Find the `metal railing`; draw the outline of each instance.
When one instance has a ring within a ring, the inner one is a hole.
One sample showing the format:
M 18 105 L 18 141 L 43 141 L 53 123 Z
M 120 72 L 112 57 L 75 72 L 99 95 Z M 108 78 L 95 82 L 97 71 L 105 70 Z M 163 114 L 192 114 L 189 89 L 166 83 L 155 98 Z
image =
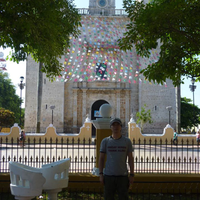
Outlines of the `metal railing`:
M 66 140 L 62 139 L 61 143 L 49 141 L 46 140 L 42 145 L 41 141 L 32 143 L 28 140 L 22 144 L 18 141 L 11 140 L 11 143 L 4 142 L 0 136 L 0 172 L 9 172 L 9 161 L 14 161 L 23 163 L 33 167 L 40 167 L 44 164 L 50 163 L 65 158 L 70 158 L 71 160 L 70 173 L 82 173 L 91 172 L 95 166 L 96 162 L 96 139 L 92 139 L 91 141 L 79 140 L 76 144 L 73 139 L 71 143 L 67 138 Z M 137 143 L 132 141 L 134 152 L 133 151 L 134 161 L 134 169 L 135 173 L 166 173 L 189 174 L 200 174 L 200 162 L 199 153 L 200 147 L 196 140 L 189 144 L 189 141 L 177 141 L 176 145 L 172 142 L 159 140 L 160 141 L 148 141 L 144 140 Z
M 52 139 L 49 141 L 45 140 L 45 143 L 42 144 L 40 138 L 39 143 L 34 142 L 37 140 L 35 138 L 33 144 L 28 140 L 22 143 L 18 140 L 17 141 L 11 140 L 11 143 L 2 143 L 2 138 L 0 138 L 0 172 L 9 172 L 9 161 L 14 161 L 18 162 L 34 167 L 40 168 L 43 164 L 47 164 L 59 160 L 66 158 L 71 158 L 70 172 L 75 173 L 79 172 L 82 173 L 87 172 L 91 172 L 95 165 L 96 147 L 95 142 L 96 142 L 95 138 L 92 142 L 91 140 L 87 141 L 83 140 L 83 141 L 78 140 L 78 144 L 77 142 L 76 145 L 73 138 L 71 143 L 68 138 L 67 140 L 61 139 L 61 143 L 56 142 L 54 144 Z
M 189 140 L 178 140 L 174 143 L 172 139 L 169 141 L 162 141 L 162 139 L 156 140 L 148 140 L 144 139 L 143 141 L 139 140 L 139 142 L 136 146 L 135 141 L 133 141 L 134 155 L 134 169 L 136 173 L 165 173 L 192 174 L 190 173 L 196 174 L 200 174 L 200 159 L 199 155 L 200 145 L 194 140 L 192 140 L 192 143 L 189 143 Z

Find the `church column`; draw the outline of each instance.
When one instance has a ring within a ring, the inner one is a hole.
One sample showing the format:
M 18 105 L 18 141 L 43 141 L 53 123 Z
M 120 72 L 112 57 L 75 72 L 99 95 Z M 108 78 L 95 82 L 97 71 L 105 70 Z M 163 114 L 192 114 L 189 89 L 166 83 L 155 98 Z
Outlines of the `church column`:
M 77 125 L 77 101 L 78 89 L 74 89 L 74 90 L 73 94 L 74 92 L 73 96 L 74 94 L 73 101 L 73 131 L 74 129 L 76 133 Z
M 82 125 L 84 123 L 86 116 L 87 113 L 86 112 L 87 107 L 86 102 L 86 97 L 87 89 L 82 89 L 82 100 L 83 98 L 82 103 Z
M 120 99 L 121 85 L 120 83 L 117 83 L 116 88 L 116 116 L 114 116 L 120 118 L 121 116 L 120 117 L 120 112 L 121 104 L 120 106 L 121 100 Z
M 120 118 L 120 107 L 121 109 L 120 102 L 120 90 L 117 90 L 116 93 L 116 98 L 117 96 L 116 100 L 117 98 L 116 107 L 116 117 Z
M 125 95 L 126 93 L 125 100 L 126 104 L 125 107 L 126 105 L 125 119 L 125 126 L 127 126 L 129 121 L 129 116 L 130 118 L 129 114 L 130 116 L 130 110 L 131 106 L 129 106 L 129 98 L 130 98 L 129 94 L 129 90 L 126 90 Z

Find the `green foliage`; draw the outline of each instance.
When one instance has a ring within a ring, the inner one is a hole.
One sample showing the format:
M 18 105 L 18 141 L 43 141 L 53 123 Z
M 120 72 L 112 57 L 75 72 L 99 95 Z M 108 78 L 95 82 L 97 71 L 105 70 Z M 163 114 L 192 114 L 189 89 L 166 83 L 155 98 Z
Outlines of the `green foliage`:
M 140 123 L 140 127 L 142 132 L 143 132 L 143 127 L 145 123 L 151 123 L 149 124 L 153 123 L 151 115 L 151 111 L 150 109 L 146 111 L 146 109 L 147 105 L 145 104 L 144 103 L 144 107 L 141 108 L 141 111 L 136 113 L 137 124 L 138 123 Z
M 11 81 L 8 77 L 8 74 L 6 73 L 0 72 L 0 107 L 5 108 L 3 109 L 9 110 L 14 113 L 15 118 L 15 122 L 18 123 L 19 123 L 20 111 L 20 101 L 21 101 L 19 97 L 15 93 L 15 89 L 14 85 L 12 85 Z
M 183 98 L 181 98 L 181 128 L 188 129 L 186 128 L 191 128 L 198 125 L 199 123 L 200 125 L 200 109 L 195 104 L 193 108 L 192 100 L 185 97 Z
M 14 124 L 15 120 L 15 118 L 14 113 L 8 110 L 1 108 L 0 109 L 0 126 L 12 126 Z
M 70 45 L 70 36 L 72 35 L 76 37 L 79 33 L 78 27 L 80 24 L 80 16 L 72 1 L 74 0 L 28 0 L 24 1 L 18 0 L 1 0 L 0 5 L 1 14 L 0 23 L 0 31 L 1 35 L 0 40 L 0 46 L 7 47 L 11 47 L 12 51 L 12 55 L 10 55 L 10 59 L 17 62 L 25 60 L 30 53 L 35 61 L 43 63 L 42 71 L 46 73 L 48 77 L 52 79 L 54 76 L 59 75 L 63 64 L 58 61 Z
M 127 31 L 122 39 L 119 40 L 120 48 L 124 50 L 130 49 L 135 45 L 137 53 L 141 56 L 149 57 L 150 53 L 150 50 L 155 49 L 160 43 L 161 47 L 159 60 L 141 71 L 145 77 L 151 81 L 152 80 L 161 83 L 165 82 L 168 78 L 172 80 L 174 85 L 178 85 L 184 82 L 182 76 L 191 77 L 200 77 L 200 60 L 198 56 L 200 53 L 200 48 L 199 44 L 200 38 L 200 0 L 175 0 L 177 1 L 169 0 L 153 0 L 147 4 L 143 4 L 143 2 L 130 0 L 124 0 L 123 3 L 129 18 L 130 18 L 130 22 L 127 26 Z

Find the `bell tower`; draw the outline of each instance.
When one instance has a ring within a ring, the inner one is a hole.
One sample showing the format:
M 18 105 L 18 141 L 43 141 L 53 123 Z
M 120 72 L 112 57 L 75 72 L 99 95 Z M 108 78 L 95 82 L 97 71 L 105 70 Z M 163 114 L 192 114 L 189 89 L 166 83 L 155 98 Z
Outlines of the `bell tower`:
M 92 15 L 102 15 L 106 16 L 110 15 L 114 15 L 115 11 L 114 13 L 115 7 L 115 0 L 89 0 L 89 13 Z

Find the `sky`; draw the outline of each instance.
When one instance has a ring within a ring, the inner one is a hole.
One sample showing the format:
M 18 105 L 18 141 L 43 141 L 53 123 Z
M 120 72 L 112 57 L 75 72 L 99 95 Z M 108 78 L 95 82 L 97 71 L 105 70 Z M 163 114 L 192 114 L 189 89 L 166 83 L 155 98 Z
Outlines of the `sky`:
M 26 60 L 25 62 L 21 62 L 18 64 L 10 61 L 6 61 L 6 67 L 7 71 L 6 71 L 9 75 L 9 77 L 11 80 L 16 89 L 16 93 L 19 97 L 20 95 L 20 90 L 18 85 L 20 82 L 20 77 L 23 76 L 25 77 L 24 81 L 25 79 L 26 81 Z M 188 80 L 188 79 L 183 82 L 185 82 L 184 85 L 181 85 L 181 97 L 186 97 L 191 99 L 192 101 L 193 99 L 193 94 L 190 90 L 189 85 L 191 85 L 191 80 Z M 194 94 L 194 102 L 200 109 L 200 82 L 194 84 L 197 86 L 195 91 Z M 89 2 L 89 0 L 75 0 L 74 2 L 78 9 L 79 8 L 88 8 Z M 0 52 L 3 52 L 4 54 L 4 58 L 8 55 L 11 50 L 12 49 L 2 49 L 0 46 Z M 116 0 L 116 9 L 122 9 L 122 4 L 123 0 Z M 25 90 L 26 89 L 22 90 L 22 98 L 25 102 Z M 24 104 L 21 106 L 24 107 Z

